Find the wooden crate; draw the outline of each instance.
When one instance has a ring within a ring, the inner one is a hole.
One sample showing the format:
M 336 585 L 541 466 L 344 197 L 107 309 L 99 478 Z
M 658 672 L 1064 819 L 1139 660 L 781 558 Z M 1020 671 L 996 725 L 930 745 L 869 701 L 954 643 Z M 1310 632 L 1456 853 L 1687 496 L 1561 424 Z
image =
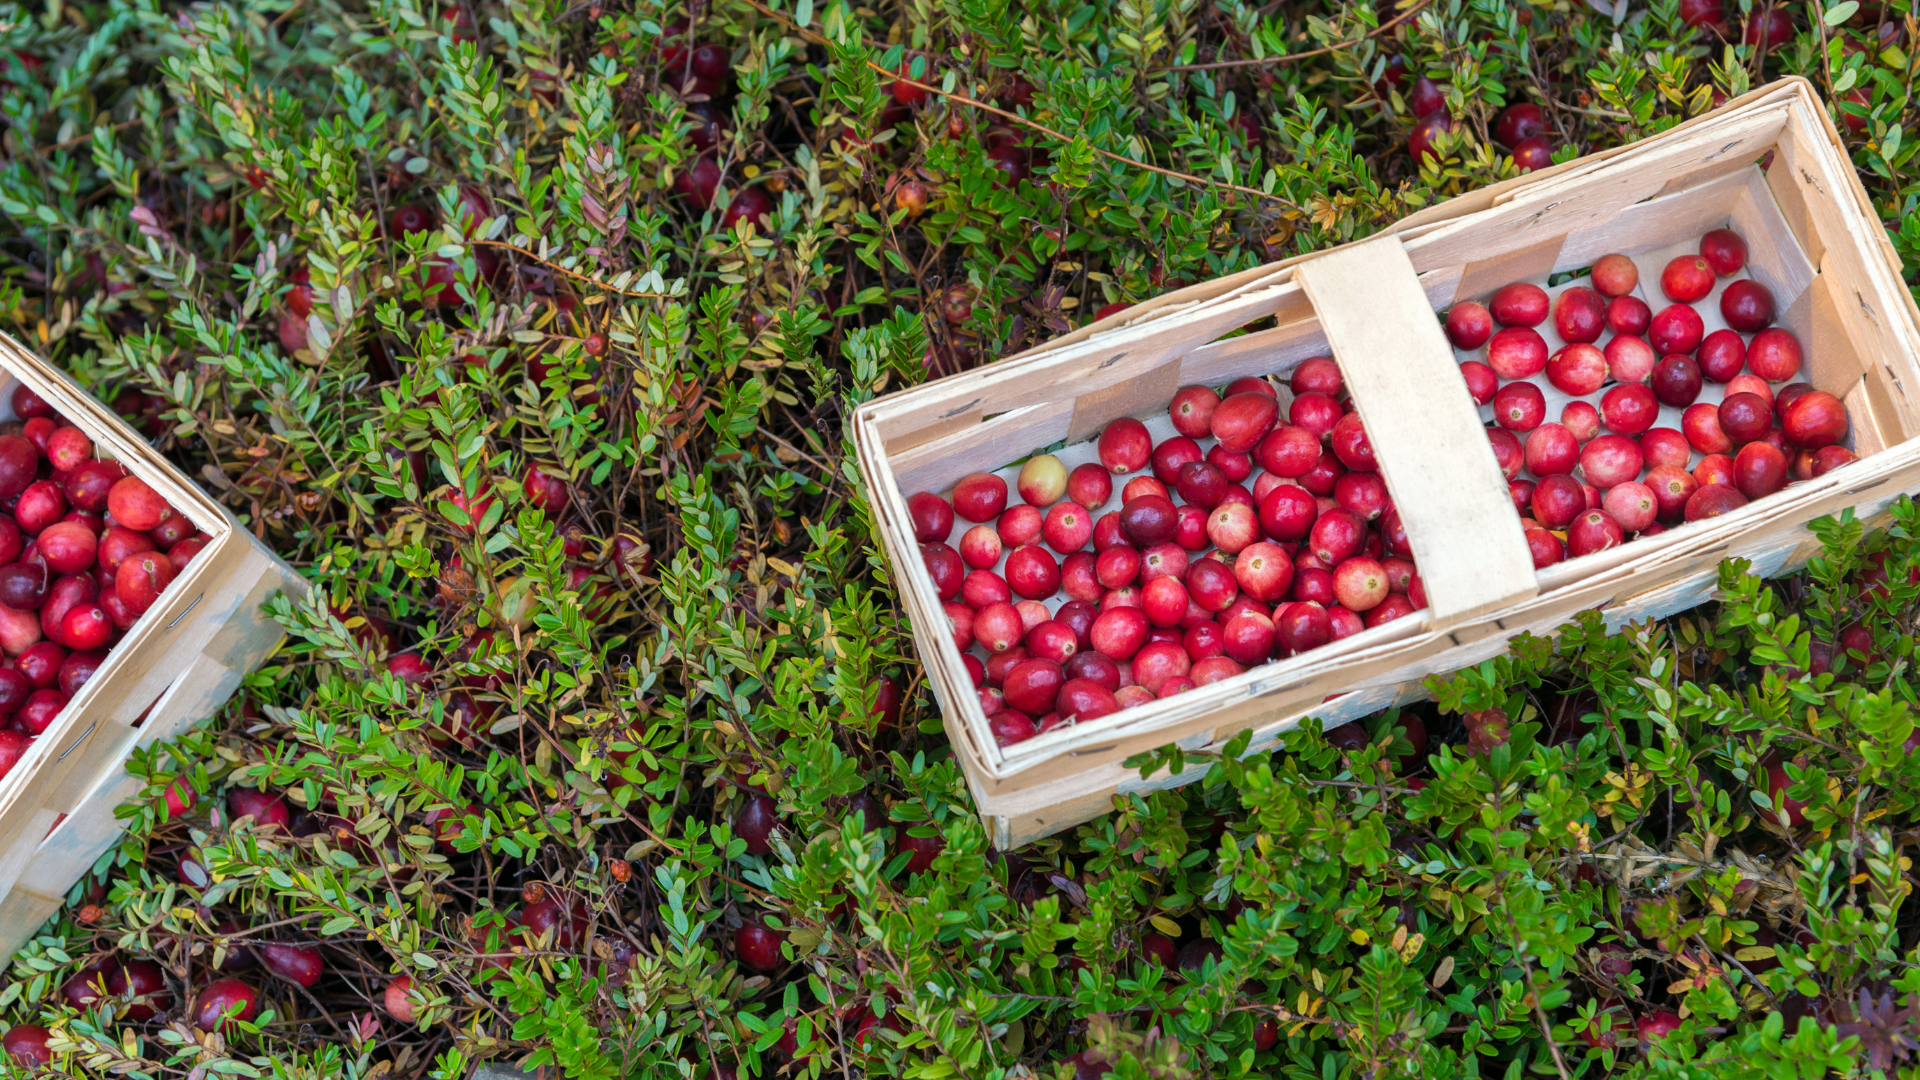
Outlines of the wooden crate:
M 904 606 L 948 732 L 996 844 L 1014 846 L 1104 813 L 1116 794 L 1180 784 L 1199 774 L 1143 780 L 1120 765 L 1128 756 L 1172 743 L 1206 749 L 1253 728 L 1257 750 L 1311 714 L 1334 724 L 1421 695 L 1421 680 L 1495 656 L 1517 632 L 1549 633 L 1583 609 L 1601 609 L 1611 624 L 1670 613 L 1710 598 L 1718 562 L 1741 555 L 1770 575 L 1798 567 L 1813 549 L 1805 522 L 1850 507 L 1868 518 L 1920 482 L 1920 361 L 1920 322 L 1894 253 L 1821 103 L 1805 80 L 1789 78 L 1653 138 L 1524 177 L 1428 209 L 1367 240 L 1161 296 L 1018 357 L 869 402 L 854 415 L 856 449 Z M 1000 469 L 1055 443 L 1067 465 L 1093 457 L 1086 442 L 1116 417 L 1139 416 L 1159 436 L 1171 431 L 1164 411 L 1177 386 L 1285 373 L 1307 357 L 1330 354 L 1338 359 L 1416 553 L 1430 607 L 1411 616 L 1204 688 L 1000 748 L 995 746 L 913 538 L 905 497 L 914 491 L 945 491 L 967 473 Z M 1772 289 L 1810 361 L 1802 376 L 1847 403 L 1858 461 L 1719 517 L 1534 572 L 1511 502 L 1435 312 L 1517 280 L 1542 281 L 1617 250 L 1642 261 L 1643 289 L 1657 288 L 1658 268 L 1677 246 L 1729 224 L 1750 243 L 1749 274 Z M 1272 328 L 1226 337 L 1262 319 Z
M 123 767 L 132 747 L 168 738 L 217 710 L 249 671 L 277 648 L 285 633 L 259 609 L 275 591 L 305 596 L 306 582 L 130 429 L 121 418 L 11 338 L 0 333 L 0 421 L 13 419 L 10 401 L 15 385 L 25 383 L 92 438 L 99 454 L 116 460 L 155 489 L 210 538 L 206 546 L 112 650 L 107 660 L 0 784 L 0 955 L 11 955 L 62 903 L 69 888 L 122 833 L 112 811 L 140 788 Z

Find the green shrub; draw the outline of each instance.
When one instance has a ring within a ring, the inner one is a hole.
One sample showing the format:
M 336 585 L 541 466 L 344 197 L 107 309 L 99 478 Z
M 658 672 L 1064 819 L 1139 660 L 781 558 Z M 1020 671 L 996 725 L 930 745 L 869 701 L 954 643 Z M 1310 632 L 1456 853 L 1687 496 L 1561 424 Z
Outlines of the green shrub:
M 128 836 L 19 956 L 0 1000 L 10 1022 L 49 1025 L 70 1075 L 460 1076 L 482 1058 L 560 1065 L 569 1077 L 773 1074 L 986 1077 L 1114 1070 L 1114 1076 L 1797 1075 L 1915 1067 L 1915 927 L 1907 856 L 1920 777 L 1912 751 L 1913 510 L 1880 535 L 1829 523 L 1824 558 L 1780 585 L 1726 570 L 1720 607 L 1610 636 L 1594 619 L 1435 686 L 1431 757 L 1389 769 L 1401 717 L 1372 717 L 1367 748 L 1343 752 L 1303 730 L 1274 758 L 1220 762 L 1202 785 L 1146 797 L 1016 854 L 991 851 L 924 689 L 842 432 L 850 408 L 876 394 L 1011 353 L 1081 324 L 1099 308 L 1362 235 L 1435 200 L 1514 174 L 1487 128 L 1500 106 L 1527 99 L 1547 109 L 1560 159 L 1654 133 L 1777 74 L 1803 73 L 1840 101 L 1858 167 L 1908 263 L 1920 255 L 1912 168 L 1912 2 L 1804 11 L 1792 42 L 1766 51 L 1685 30 L 1678 7 L 1439 0 L 1382 31 L 1376 8 L 1127 0 L 1117 4 L 700 5 L 689 52 L 679 9 L 619 4 L 108 3 L 0 6 L 0 321 L 131 416 L 320 588 L 311 606 L 274 605 L 291 642 L 212 722 L 133 761 L 150 797 L 125 808 Z M 267 943 L 320 945 L 327 974 L 311 988 L 246 970 L 268 1011 L 218 1038 L 196 1034 L 184 1007 L 220 964 Z M 115 1001 L 81 1012 L 61 989 L 107 955 L 158 962 L 175 1005 L 140 1025 Z M 1385 73 L 1392 55 L 1443 83 L 1463 133 L 1422 169 L 1404 152 L 1410 110 Z M 285 792 L 291 835 L 211 814 L 237 788 Z M 737 929 L 763 916 L 788 937 L 772 973 L 737 964 Z M 1646 1050 L 1596 1034 L 1665 1008 L 1686 1015 L 1674 1037 Z M 1871 630 L 1874 658 L 1799 677 L 1852 624 Z M 1176 976 L 1142 959 L 1155 934 L 1205 962 Z M 1561 692 L 1586 687 L 1593 731 L 1573 739 Z M 184 777 L 199 806 L 169 821 L 158 794 Z M 735 824 L 770 801 L 780 824 L 768 844 Z M 412 979 L 411 1025 L 385 1010 L 390 980 Z M 1782 797 L 1806 805 L 1795 829 L 1768 817 Z

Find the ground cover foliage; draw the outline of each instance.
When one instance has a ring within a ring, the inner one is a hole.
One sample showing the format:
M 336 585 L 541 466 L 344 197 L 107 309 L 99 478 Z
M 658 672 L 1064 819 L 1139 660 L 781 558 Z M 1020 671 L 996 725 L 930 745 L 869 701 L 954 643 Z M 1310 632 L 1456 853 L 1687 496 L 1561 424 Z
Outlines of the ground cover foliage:
M 1912 136 L 1912 5 L 1434 1 L 1393 6 L 1230 2 L 557 3 L 52 3 L 0 9 L 0 325 L 116 405 L 317 586 L 313 603 L 275 606 L 291 640 L 221 717 L 135 762 L 150 796 L 125 810 L 128 838 L 14 962 L 0 999 L 8 1024 L 47 1027 L 55 1072 L 116 1076 L 458 1077 L 483 1058 L 557 1066 L 568 1076 L 1289 1077 L 1912 1074 L 1920 1032 L 1913 883 L 1915 512 L 1904 502 L 1885 530 L 1832 521 L 1809 572 L 1770 584 L 1727 568 L 1718 604 L 1612 636 L 1593 620 L 1435 685 L 1418 756 L 1399 713 L 1334 746 L 1311 725 L 1271 758 L 1219 761 L 1203 784 L 1147 797 L 1018 853 L 990 849 L 925 690 L 843 433 L 850 408 L 880 393 L 1007 356 L 1085 322 L 1102 307 L 1364 235 L 1407 212 L 1515 173 L 1490 124 L 1507 103 L 1540 104 L 1558 160 L 1652 134 L 1780 74 L 1806 75 L 1828 99 L 1898 252 L 1920 257 Z M 225 975 L 252 986 L 261 1012 L 214 1035 L 195 1027 L 195 995 Z M 1405 151 L 1422 75 L 1459 123 L 1424 164 Z M 67 995 L 107 962 L 154 966 L 123 993 Z M 235 817 L 238 790 L 279 794 L 285 827 Z

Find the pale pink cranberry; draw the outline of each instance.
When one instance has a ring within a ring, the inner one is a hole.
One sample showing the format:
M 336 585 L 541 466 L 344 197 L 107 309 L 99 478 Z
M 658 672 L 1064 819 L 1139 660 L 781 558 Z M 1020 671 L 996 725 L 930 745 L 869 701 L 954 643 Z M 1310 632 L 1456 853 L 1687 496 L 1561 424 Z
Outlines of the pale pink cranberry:
M 1646 484 L 1636 481 L 1628 481 L 1616 485 L 1605 493 L 1602 508 L 1618 522 L 1621 528 L 1627 532 L 1637 533 L 1654 522 L 1658 514 L 1658 502 L 1652 489 Z

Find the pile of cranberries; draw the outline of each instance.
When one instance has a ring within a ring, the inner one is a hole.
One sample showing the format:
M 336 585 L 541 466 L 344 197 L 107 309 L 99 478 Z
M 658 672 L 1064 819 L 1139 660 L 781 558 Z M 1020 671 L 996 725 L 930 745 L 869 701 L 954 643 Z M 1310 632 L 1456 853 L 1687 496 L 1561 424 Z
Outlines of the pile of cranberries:
M 210 540 L 143 481 L 115 463 L 97 458 L 89 435 L 62 419 L 48 402 L 22 383 L 10 397 L 17 421 L 0 424 L 0 653 L 0 718 L 0 777 L 4 777 L 106 660 L 107 653 Z
M 1446 333 L 1463 356 L 1462 373 L 1474 401 L 1492 413 L 1488 435 L 1523 524 L 1536 569 L 1618 545 L 1631 536 L 1652 536 L 1675 524 L 1715 517 L 1856 459 L 1841 443 L 1849 433 L 1848 414 L 1839 399 L 1802 381 L 1803 346 L 1790 331 L 1774 325 L 1778 306 L 1768 287 L 1749 278 L 1731 278 L 1746 265 L 1747 247 L 1740 235 L 1722 228 L 1704 236 L 1697 255 L 1675 257 L 1663 269 L 1658 286 L 1669 305 L 1656 312 L 1638 294 L 1638 266 L 1624 255 L 1606 254 L 1592 266 L 1587 284 L 1574 284 L 1553 296 L 1535 284 L 1511 284 L 1494 293 L 1489 303 L 1461 302 L 1446 313 Z M 1549 391 L 1560 404 L 1557 420 L 1550 418 Z M 1559 345 L 1557 351 L 1539 328 L 1545 324 Z M 1717 291 L 1717 304 L 1699 309 Z
M 1071 469 L 1050 453 L 1028 459 L 1016 477 L 1019 504 L 1009 505 L 1007 481 L 988 473 L 968 475 L 947 498 L 921 491 L 908 499 L 917 540 L 997 742 L 1011 745 L 1059 725 L 1094 718 L 1228 678 L 1278 657 L 1291 657 L 1412 613 L 1426 605 L 1410 547 L 1336 363 L 1325 357 L 1304 361 L 1291 374 L 1292 402 L 1284 410 L 1275 387 L 1262 378 L 1242 378 L 1219 392 L 1204 386 L 1182 387 L 1169 405 L 1172 435 L 1156 443 L 1146 423 L 1128 417 L 1110 423 L 1097 440 L 1097 459 Z

